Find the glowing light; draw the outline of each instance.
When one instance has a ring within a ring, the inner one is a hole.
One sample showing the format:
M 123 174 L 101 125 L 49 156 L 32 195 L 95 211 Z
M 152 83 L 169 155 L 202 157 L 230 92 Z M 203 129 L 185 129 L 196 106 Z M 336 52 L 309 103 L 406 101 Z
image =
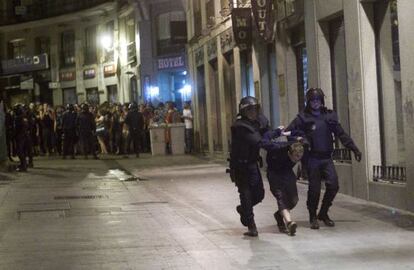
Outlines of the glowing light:
M 182 75 L 186 76 L 184 75 L 187 75 L 187 71 L 183 71 L 182 74 Z
M 102 47 L 106 49 L 106 50 L 110 50 L 112 47 L 112 46 L 113 41 L 110 35 L 106 34 L 100 37 L 102 38 L 100 39 Z
M 192 90 L 190 85 L 186 85 L 181 89 L 178 91 L 183 95 L 188 96 L 190 95 Z
M 149 89 L 149 94 L 151 98 L 154 97 L 158 96 L 159 94 L 159 87 L 155 86 L 150 86 Z

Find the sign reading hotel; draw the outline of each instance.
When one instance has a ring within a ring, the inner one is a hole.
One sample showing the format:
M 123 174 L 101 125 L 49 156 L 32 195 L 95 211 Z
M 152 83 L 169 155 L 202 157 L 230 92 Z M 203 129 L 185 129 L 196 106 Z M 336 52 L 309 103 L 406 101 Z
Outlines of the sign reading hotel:
M 270 0 L 253 0 L 251 1 L 252 5 L 252 9 L 256 24 L 259 35 L 263 38 L 263 40 L 267 42 L 271 42 L 273 39 L 273 28 L 274 26 L 272 12 L 272 1 Z
M 161 58 L 157 59 L 157 64 L 158 70 L 162 70 L 180 68 L 185 68 L 185 57 L 184 55 L 180 55 L 180 56 L 169 57 Z
M 251 8 L 234 8 L 232 11 L 232 21 L 234 37 L 236 43 L 241 51 L 247 49 L 251 46 L 252 38 L 252 30 L 251 23 L 252 25 Z

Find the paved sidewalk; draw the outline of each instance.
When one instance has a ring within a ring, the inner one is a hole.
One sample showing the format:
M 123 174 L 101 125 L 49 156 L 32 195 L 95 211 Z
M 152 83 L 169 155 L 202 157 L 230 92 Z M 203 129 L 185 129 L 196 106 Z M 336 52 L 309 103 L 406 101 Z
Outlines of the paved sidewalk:
M 307 185 L 298 184 L 300 201 L 292 215 L 299 225 L 296 237 L 290 237 L 277 231 L 273 217 L 276 206 L 265 179 L 266 199 L 254 209 L 259 232 L 259 238 L 246 238 L 235 209 L 239 199 L 236 189 L 225 173 L 225 166 L 192 156 L 157 157 L 143 156 L 139 159 L 116 159 L 110 156 L 100 160 L 65 160 L 41 158 L 35 161 L 35 168 L 26 173 L 0 174 L 0 269 L 144 269 L 284 269 L 414 269 L 414 216 L 405 214 L 344 195 L 338 195 L 331 214 L 337 225 L 333 228 L 322 227 L 317 231 L 309 229 L 305 204 Z

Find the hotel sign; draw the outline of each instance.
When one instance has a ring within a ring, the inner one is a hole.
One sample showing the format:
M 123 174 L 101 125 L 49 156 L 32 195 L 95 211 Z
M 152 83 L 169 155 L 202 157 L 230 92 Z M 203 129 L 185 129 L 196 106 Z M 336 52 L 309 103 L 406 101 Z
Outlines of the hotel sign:
M 232 22 L 235 41 L 241 51 L 247 49 L 251 46 L 252 38 L 252 30 L 251 23 L 252 25 L 251 8 L 234 8 L 232 11 Z
M 267 42 L 271 42 L 273 39 L 273 28 L 274 26 L 272 12 L 272 1 L 270 0 L 253 0 L 251 1 L 252 5 L 252 9 L 256 24 L 259 35 L 263 38 L 263 40 Z
M 157 64 L 158 70 L 162 70 L 180 68 L 185 68 L 185 57 L 184 55 L 180 55 L 180 56 L 171 57 L 161 58 L 157 59 Z
M 21 73 L 42 70 L 47 69 L 49 68 L 48 59 L 48 55 L 46 54 L 42 54 L 38 55 L 33 56 L 16 59 L 6 60 L 1 61 L 1 66 L 2 74 L 4 75 Z

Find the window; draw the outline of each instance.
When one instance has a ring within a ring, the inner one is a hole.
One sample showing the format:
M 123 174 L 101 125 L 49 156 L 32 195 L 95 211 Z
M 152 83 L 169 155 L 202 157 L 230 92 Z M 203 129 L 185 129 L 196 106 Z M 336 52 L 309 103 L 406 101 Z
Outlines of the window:
M 377 73 L 378 87 L 378 99 L 380 120 L 381 156 L 381 166 L 405 166 L 403 115 L 401 86 L 400 69 L 400 57 L 398 27 L 398 19 L 397 0 L 384 1 L 373 3 L 374 13 L 374 24 L 376 48 Z
M 61 57 L 62 65 L 65 66 L 71 66 L 75 64 L 75 35 L 74 31 L 70 30 L 71 31 L 66 31 L 61 34 Z
M 92 26 L 85 28 L 84 47 L 84 63 L 87 64 L 91 64 L 96 63 L 97 59 L 96 40 L 96 26 Z
M 42 53 L 50 54 L 50 38 L 48 37 L 37 37 L 35 40 L 35 53 L 38 54 L 44 54 Z
M 215 11 L 214 0 L 204 0 L 206 1 L 206 5 L 207 27 L 215 25 Z
M 26 47 L 25 40 L 23 39 L 15 39 L 17 40 L 10 41 L 9 44 L 9 51 L 8 53 L 9 59 L 17 59 L 24 58 L 26 55 Z
M 108 45 L 104 52 L 105 56 L 105 62 L 110 62 L 114 61 L 114 48 L 113 44 L 114 40 L 114 21 L 110 21 L 106 23 L 105 28 L 106 28 L 104 34 L 105 36 L 106 34 L 109 38 L 107 39 L 112 43 Z
M 157 18 L 157 51 L 158 55 L 177 53 L 183 50 L 187 39 L 187 30 L 186 26 L 185 13 L 182 11 L 174 11 L 159 15 Z
M 100 98 L 98 88 L 94 87 L 95 88 L 86 88 L 86 100 L 89 104 L 94 105 L 99 105 L 100 103 Z
M 195 0 L 194 3 L 194 34 L 196 37 L 201 35 L 202 25 L 202 18 L 201 13 L 200 0 Z

